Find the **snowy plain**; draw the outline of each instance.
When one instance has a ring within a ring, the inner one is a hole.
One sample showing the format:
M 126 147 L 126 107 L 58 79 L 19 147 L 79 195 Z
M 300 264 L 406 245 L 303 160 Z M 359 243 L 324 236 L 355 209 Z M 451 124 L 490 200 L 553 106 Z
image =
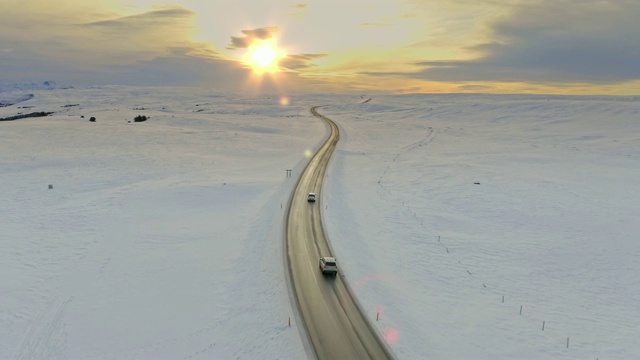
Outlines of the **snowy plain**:
M 328 127 L 307 111 L 313 105 L 329 105 L 320 111 L 338 123 L 342 134 L 317 205 L 322 207 L 328 237 L 343 272 L 361 304 L 397 359 L 634 359 L 639 357 L 640 285 L 640 120 L 640 98 L 513 95 L 356 95 L 316 94 L 236 95 L 213 93 L 201 89 L 114 87 L 64 88 L 48 85 L 0 86 L 0 118 L 36 111 L 55 112 L 47 117 L 0 122 L 0 359 L 301 359 L 309 357 L 286 284 L 283 230 L 286 205 L 298 175 L 328 133 Z M 151 117 L 144 123 L 130 122 L 139 114 Z

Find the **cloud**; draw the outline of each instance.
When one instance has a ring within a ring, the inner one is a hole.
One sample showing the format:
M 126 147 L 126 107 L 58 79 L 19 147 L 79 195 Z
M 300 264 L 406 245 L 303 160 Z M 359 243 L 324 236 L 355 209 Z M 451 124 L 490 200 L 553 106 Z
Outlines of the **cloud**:
M 10 48 L 14 51 L 0 51 L 0 78 L 10 81 L 53 79 L 61 83 L 78 84 L 176 85 L 223 84 L 230 88 L 243 83 L 250 74 L 236 62 L 224 59 L 206 44 L 195 42 L 189 39 L 193 12 L 179 7 L 168 7 L 129 16 L 105 16 L 104 12 L 97 16 L 99 20 L 82 22 L 76 22 L 77 16 L 67 24 L 58 18 L 53 18 L 47 23 L 24 22 L 29 29 L 23 33 L 0 31 L 0 48 Z M 5 29 L 0 21 L 0 30 Z M 0 13 L 0 20 L 5 18 Z
M 196 85 L 201 86 L 206 85 L 210 87 L 233 90 L 235 85 L 239 86 L 249 75 L 249 71 L 244 69 L 235 62 L 221 59 L 201 54 L 192 54 L 192 48 L 172 48 L 168 54 L 156 57 L 147 61 L 142 61 L 132 65 L 109 66 L 110 80 L 125 85 L 136 85 L 142 82 L 146 85 Z
M 458 90 L 465 92 L 473 91 L 480 92 L 484 91 L 484 92 L 495 89 L 495 87 L 486 85 L 481 85 L 475 84 L 477 85 L 467 85 L 457 86 Z
M 78 25 L 79 31 L 76 32 L 76 42 L 81 42 L 87 47 L 94 47 L 97 53 L 109 52 L 111 54 L 125 53 L 130 59 L 139 60 L 147 60 L 151 57 L 164 54 L 171 48 L 186 46 L 189 42 L 189 33 L 192 28 L 191 20 L 195 13 L 183 8 L 174 7 L 150 11 L 134 15 L 99 21 L 90 22 Z M 108 56 L 111 60 L 113 56 Z M 67 46 L 73 48 L 73 45 Z
M 328 56 L 325 54 L 297 54 L 295 55 L 289 55 L 285 58 L 280 61 L 279 65 L 284 68 L 291 70 L 297 70 L 310 68 L 314 66 L 312 62 L 316 59 L 322 58 Z
M 292 12 L 286 15 L 288 16 L 295 19 L 301 19 L 306 15 L 308 7 L 308 4 L 294 4 L 289 6 L 292 10 Z
M 633 0 L 543 0 L 514 6 L 508 15 L 490 24 L 489 29 L 492 40 L 466 49 L 478 55 L 474 60 L 422 61 L 413 64 L 422 67 L 421 71 L 403 74 L 405 76 L 436 81 L 455 82 L 478 81 L 549 83 L 571 82 L 580 83 L 619 83 L 640 79 L 640 21 L 640 2 Z
M 50 67 L 58 69 L 67 67 L 79 70 L 96 70 L 108 64 L 128 64 L 148 60 L 168 53 L 171 48 L 185 46 L 201 47 L 203 45 L 190 42 L 189 37 L 193 13 L 185 9 L 176 7 L 156 10 L 131 16 L 106 18 L 104 13 L 92 15 L 103 20 L 80 22 L 77 14 L 69 14 L 70 19 L 55 17 L 45 20 L 40 13 L 37 21 L 28 21 L 29 14 L 16 14 L 17 19 L 22 19 L 24 26 L 19 27 L 20 31 L 14 31 L 11 23 L 12 19 L 0 13 L 0 47 L 6 43 L 15 51 L 3 57 L 0 68 L 0 75 L 6 71 L 5 61 L 22 60 L 29 62 L 46 63 Z M 26 74 L 38 69 L 24 68 L 21 72 Z M 9 27 L 5 28 L 7 21 Z M 92 17 L 88 15 L 84 19 Z
M 277 27 L 265 27 L 249 30 L 244 30 L 240 31 L 246 36 L 241 37 L 237 37 L 231 36 L 231 41 L 227 49 L 232 50 L 249 47 L 256 39 L 261 40 L 267 40 L 273 37 L 274 33 L 278 32 L 279 28 Z
M 86 26 L 97 27 L 102 27 L 117 31 L 126 30 L 133 28 L 143 28 L 147 26 L 152 26 L 157 27 L 174 23 L 178 20 L 183 19 L 187 19 L 194 15 L 194 13 L 184 8 L 169 8 L 165 9 L 156 10 L 134 15 L 117 18 L 108 20 L 91 22 L 83 25 Z

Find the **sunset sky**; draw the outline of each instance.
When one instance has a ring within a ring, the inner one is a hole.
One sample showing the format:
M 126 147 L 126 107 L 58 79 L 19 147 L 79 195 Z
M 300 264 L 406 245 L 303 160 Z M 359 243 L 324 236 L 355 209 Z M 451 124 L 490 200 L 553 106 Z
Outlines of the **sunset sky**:
M 0 0 L 0 81 L 36 81 L 51 80 L 68 85 L 191 85 L 223 90 L 266 89 L 291 92 L 383 91 L 397 93 L 485 92 L 490 93 L 533 93 L 638 95 L 640 89 L 640 0 L 367 0 L 190 0 L 161 2 L 152 0 Z

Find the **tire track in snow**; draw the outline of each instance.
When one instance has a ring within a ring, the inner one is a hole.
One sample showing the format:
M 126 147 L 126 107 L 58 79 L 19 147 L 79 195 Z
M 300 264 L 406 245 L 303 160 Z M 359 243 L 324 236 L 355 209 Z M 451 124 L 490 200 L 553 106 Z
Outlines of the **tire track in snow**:
M 66 339 L 65 324 L 63 320 L 67 307 L 73 300 L 75 296 L 71 296 L 60 304 L 56 304 L 58 300 L 52 300 L 47 303 L 31 323 L 28 327 L 25 335 L 16 353 L 11 359 L 24 360 L 31 360 L 61 358 L 66 358 Z

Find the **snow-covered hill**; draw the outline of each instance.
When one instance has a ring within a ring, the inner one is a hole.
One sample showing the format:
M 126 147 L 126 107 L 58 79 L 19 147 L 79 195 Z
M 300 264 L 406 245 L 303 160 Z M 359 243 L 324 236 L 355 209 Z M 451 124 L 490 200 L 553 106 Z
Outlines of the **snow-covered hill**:
M 6 82 L 0 82 L 0 107 L 5 107 L 17 104 L 29 100 L 34 96 L 33 92 L 40 90 L 69 89 L 73 87 L 69 86 L 59 86 L 55 81 L 45 81 L 43 82 L 24 82 L 20 83 Z

